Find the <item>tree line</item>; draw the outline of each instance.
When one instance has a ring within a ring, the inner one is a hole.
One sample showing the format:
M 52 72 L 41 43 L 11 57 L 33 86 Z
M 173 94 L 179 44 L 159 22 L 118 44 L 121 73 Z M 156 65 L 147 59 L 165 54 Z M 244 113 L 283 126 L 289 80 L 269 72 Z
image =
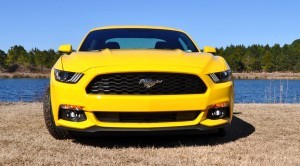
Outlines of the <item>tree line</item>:
M 217 52 L 216 54 L 224 57 L 230 66 L 233 72 L 273 72 L 277 71 L 284 72 L 300 72 L 300 39 L 297 39 L 291 45 L 286 44 L 282 46 L 276 44 L 272 46 L 266 45 L 259 45 L 255 44 L 247 47 L 243 45 L 232 45 L 225 47 L 217 48 Z M 28 51 L 21 45 L 15 45 L 9 49 L 7 53 L 0 49 L 0 70 L 3 72 L 29 72 L 38 73 L 49 72 L 50 69 L 61 55 L 60 53 L 52 49 L 46 50 L 39 50 L 38 48 L 34 48 Z
M 27 52 L 23 46 L 19 45 L 15 45 L 9 49 L 7 53 L 3 52 L 5 51 L 0 50 L 0 70 L 3 72 L 25 72 L 40 73 L 49 72 L 50 69 L 61 55 L 61 54 L 57 52 L 52 49 L 46 50 L 39 50 L 38 48 L 34 48 Z
M 286 44 L 281 47 L 278 43 L 272 46 L 266 45 L 258 45 L 256 44 L 246 47 L 243 45 L 236 45 L 238 46 L 231 45 L 225 48 L 217 48 L 217 54 L 224 57 L 234 72 L 274 72 L 278 71 L 285 72 L 289 71 L 292 72 L 300 72 L 300 39 L 297 39 L 291 45 Z

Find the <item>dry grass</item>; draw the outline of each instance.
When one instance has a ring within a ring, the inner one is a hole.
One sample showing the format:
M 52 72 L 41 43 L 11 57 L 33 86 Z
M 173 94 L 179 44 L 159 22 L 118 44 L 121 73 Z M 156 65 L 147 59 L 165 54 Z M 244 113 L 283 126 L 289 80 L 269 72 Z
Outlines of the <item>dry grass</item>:
M 50 71 L 49 73 L 26 73 L 22 72 L 8 73 L 1 73 L 0 71 L 0 78 L 49 78 L 50 75 Z
M 252 73 L 233 73 L 234 78 L 237 79 L 279 79 L 277 80 L 282 79 L 295 80 L 299 80 L 300 78 L 300 73 L 284 72 L 279 72 L 265 73 L 267 72 L 256 73 L 250 72 Z
M 42 114 L 42 103 L 24 103 L 10 104 L 0 103 L 1 116 L 0 117 L 0 165 L 113 165 L 300 165 L 300 105 L 236 104 L 235 109 L 236 114 L 232 124 L 228 129 L 228 135 L 224 138 L 219 138 L 212 135 L 190 136 L 192 135 L 180 136 L 154 136 L 150 137 L 142 136 L 131 136 L 94 138 L 56 141 L 48 133 L 44 125 Z

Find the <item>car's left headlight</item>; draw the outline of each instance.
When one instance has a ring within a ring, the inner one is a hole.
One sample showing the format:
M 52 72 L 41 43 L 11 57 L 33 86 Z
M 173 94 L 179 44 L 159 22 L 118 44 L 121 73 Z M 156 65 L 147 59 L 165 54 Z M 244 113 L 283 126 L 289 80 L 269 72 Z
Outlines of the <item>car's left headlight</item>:
M 70 83 L 77 83 L 83 75 L 82 73 L 71 72 L 55 69 L 54 70 L 54 75 L 56 80 L 61 82 Z
M 209 74 L 208 74 L 212 80 L 216 83 L 220 83 L 227 82 L 232 80 L 232 75 L 231 70 L 225 70 L 227 71 L 213 73 Z

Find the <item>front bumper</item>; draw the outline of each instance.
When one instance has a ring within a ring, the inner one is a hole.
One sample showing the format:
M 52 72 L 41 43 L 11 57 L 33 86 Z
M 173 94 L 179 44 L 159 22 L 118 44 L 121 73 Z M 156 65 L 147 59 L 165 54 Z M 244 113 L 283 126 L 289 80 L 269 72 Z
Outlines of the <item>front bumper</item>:
M 175 135 L 196 134 L 208 134 L 215 133 L 219 128 L 223 128 L 228 126 L 231 124 L 229 123 L 220 126 L 210 127 L 200 125 L 188 126 L 175 127 L 161 128 L 142 128 L 138 129 L 124 128 L 113 128 L 99 127 L 95 126 L 85 129 L 78 129 L 63 127 L 58 127 L 61 129 L 67 130 L 71 132 L 71 133 L 75 135 L 79 134 L 81 136 L 123 136 L 136 136 L 147 135 L 151 136 L 156 135 Z
M 53 72 L 52 70 L 50 87 L 52 107 L 54 120 L 57 126 L 75 130 L 86 131 L 90 131 L 91 129 L 106 130 L 150 130 L 178 129 L 188 127 L 197 128 L 204 130 L 211 128 L 221 127 L 230 123 L 232 118 L 233 100 L 233 82 L 229 82 L 216 84 L 205 74 L 202 75 L 199 68 L 183 67 L 179 68 L 170 66 L 166 67 L 152 67 L 131 66 L 129 67 L 122 67 L 122 69 L 115 67 L 109 67 L 93 68 L 88 70 L 77 84 L 70 84 L 57 82 L 53 76 Z M 128 72 L 179 72 L 198 75 L 204 82 L 207 86 L 207 91 L 203 94 L 177 95 L 96 95 L 86 94 L 85 89 L 91 80 L 98 75 L 107 73 Z M 118 122 L 102 122 L 97 119 L 94 113 L 102 111 L 109 112 L 157 112 L 180 111 L 190 111 L 192 110 L 197 110 L 201 111 L 198 117 L 192 120 L 188 121 L 146 123 Z M 83 106 L 83 109 L 88 120 L 81 122 L 74 122 L 61 119 L 58 118 L 59 106 L 62 104 L 66 104 Z M 214 120 L 206 118 L 207 110 L 213 105 L 222 102 L 229 102 L 230 114 L 228 118 Z

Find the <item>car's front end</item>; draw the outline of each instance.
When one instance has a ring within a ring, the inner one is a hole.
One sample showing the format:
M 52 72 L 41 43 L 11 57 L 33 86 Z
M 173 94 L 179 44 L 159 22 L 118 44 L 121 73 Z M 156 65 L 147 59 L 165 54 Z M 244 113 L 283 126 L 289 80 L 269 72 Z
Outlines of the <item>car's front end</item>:
M 209 53 L 189 52 L 185 52 L 177 49 L 171 50 L 151 50 L 145 49 L 133 50 L 110 49 L 106 48 L 98 51 L 84 51 L 62 56 L 57 62 L 51 71 L 50 86 L 50 97 L 53 122 L 55 126 L 64 130 L 74 130 L 84 132 L 111 131 L 149 131 L 190 129 L 205 130 L 223 128 L 231 123 L 234 99 L 233 90 L 233 84 L 230 69 L 225 61 L 222 57 L 214 56 Z

